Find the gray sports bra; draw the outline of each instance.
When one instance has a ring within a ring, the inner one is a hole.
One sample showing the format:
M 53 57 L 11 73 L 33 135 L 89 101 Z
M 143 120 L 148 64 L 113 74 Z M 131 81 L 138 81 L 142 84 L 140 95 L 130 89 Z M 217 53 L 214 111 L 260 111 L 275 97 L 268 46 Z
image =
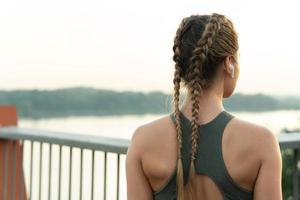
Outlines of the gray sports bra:
M 222 154 L 222 138 L 223 132 L 227 124 L 234 116 L 225 110 L 223 110 L 212 120 L 205 124 L 198 126 L 199 131 L 198 150 L 195 162 L 195 169 L 197 174 L 204 174 L 213 180 L 218 187 L 224 200 L 253 200 L 253 192 L 245 189 L 236 184 L 230 176 L 225 165 Z M 182 131 L 182 153 L 184 177 L 184 183 L 187 184 L 190 161 L 191 141 L 190 143 L 191 133 L 191 121 L 180 111 L 180 116 Z M 161 189 L 153 194 L 153 200 L 176 200 L 176 169 L 169 179 Z M 175 124 L 175 117 L 173 112 L 169 115 Z

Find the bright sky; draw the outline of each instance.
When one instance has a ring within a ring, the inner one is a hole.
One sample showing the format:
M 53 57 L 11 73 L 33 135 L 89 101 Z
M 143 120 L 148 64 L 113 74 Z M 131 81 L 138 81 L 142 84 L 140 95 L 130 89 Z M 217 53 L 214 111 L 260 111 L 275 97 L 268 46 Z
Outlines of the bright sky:
M 294 0 L 279 1 L 273 0 L 254 0 L 250 1 L 230 0 L 225 1 L 209 0 L 153 0 L 149 1 L 139 0 L 50 0 L 10 0 L 0 2 L 0 89 L 22 89 L 43 88 L 52 89 L 62 87 L 83 86 L 119 90 L 149 91 L 156 90 L 167 92 L 173 91 L 172 81 L 174 66 L 172 59 L 172 48 L 175 32 L 182 18 L 194 14 L 210 14 L 215 11 L 227 16 L 233 21 L 239 34 L 240 48 L 240 75 L 235 92 L 252 93 L 262 92 L 268 94 L 285 94 L 300 95 L 300 65 L 298 61 L 300 42 L 300 32 L 299 23 L 300 15 L 298 1 Z

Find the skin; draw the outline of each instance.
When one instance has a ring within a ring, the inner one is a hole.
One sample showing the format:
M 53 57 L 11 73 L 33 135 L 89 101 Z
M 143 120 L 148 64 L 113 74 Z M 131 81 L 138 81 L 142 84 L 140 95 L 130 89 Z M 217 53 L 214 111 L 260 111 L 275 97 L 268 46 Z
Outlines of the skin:
M 228 172 L 235 183 L 246 190 L 253 191 L 255 200 L 282 200 L 281 180 L 282 162 L 279 145 L 277 139 L 272 132 L 268 128 L 234 117 L 226 126 L 223 134 L 222 147 L 224 161 Z M 177 162 L 177 139 L 175 126 L 168 115 L 163 117 L 137 127 L 133 134 L 131 143 L 128 149 L 126 160 L 127 196 L 129 200 L 149 200 L 153 199 L 153 192 L 157 191 L 165 184 L 176 168 Z M 222 101 L 233 94 L 239 75 L 239 65 L 233 61 L 233 57 L 228 55 L 220 65 L 217 73 L 213 81 L 212 87 L 205 91 L 200 99 L 199 119 L 197 123 L 202 124 L 209 122 L 219 113 L 224 109 Z M 196 199 L 222 199 L 221 193 L 215 183 L 208 177 L 204 175 L 196 174 L 196 179 L 191 186 L 197 190 Z M 191 121 L 192 117 L 191 109 L 192 105 L 189 91 L 184 102 L 180 109 L 185 116 Z M 234 63 L 234 78 L 231 78 L 229 64 Z

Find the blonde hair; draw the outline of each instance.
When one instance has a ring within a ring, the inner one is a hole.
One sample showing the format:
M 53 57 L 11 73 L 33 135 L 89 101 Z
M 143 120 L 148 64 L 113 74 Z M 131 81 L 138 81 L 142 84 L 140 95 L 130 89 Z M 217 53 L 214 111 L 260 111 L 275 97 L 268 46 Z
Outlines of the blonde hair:
M 185 189 L 181 150 L 182 148 L 182 131 L 180 121 L 179 99 L 180 93 L 180 84 L 182 80 L 185 87 L 187 87 L 191 93 L 192 107 L 192 114 L 191 127 L 192 131 L 191 138 L 191 159 L 189 171 L 189 180 L 187 186 L 187 194 L 191 200 L 194 192 L 191 185 L 195 172 L 194 162 L 197 154 L 198 129 L 198 125 L 196 122 L 198 121 L 199 103 L 199 98 L 202 94 L 203 90 L 208 89 L 212 84 L 213 77 L 214 77 L 218 66 L 225 58 L 227 56 L 231 55 L 235 58 L 238 48 L 238 43 L 237 34 L 233 26 L 232 22 L 223 15 L 215 13 L 211 15 L 192 15 L 183 19 L 176 32 L 176 35 L 174 39 L 173 52 L 174 52 L 173 59 L 175 63 L 175 69 L 173 82 L 174 84 L 174 98 L 173 96 L 175 120 L 177 135 L 177 155 L 178 159 L 177 164 L 177 200 L 184 200 L 185 196 Z

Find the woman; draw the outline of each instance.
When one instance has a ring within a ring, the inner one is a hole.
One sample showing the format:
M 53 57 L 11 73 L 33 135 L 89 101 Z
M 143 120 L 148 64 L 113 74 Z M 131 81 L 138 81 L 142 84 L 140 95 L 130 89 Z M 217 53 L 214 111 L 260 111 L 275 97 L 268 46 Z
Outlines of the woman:
M 230 97 L 234 91 L 239 74 L 238 53 L 238 38 L 232 22 L 223 15 L 215 13 L 211 15 L 193 15 L 183 19 L 176 33 L 173 46 L 175 66 L 174 81 L 174 112 L 168 115 L 138 127 L 133 134 L 132 141 L 127 153 L 126 166 L 128 200 L 169 200 L 174 199 L 181 200 L 185 199 L 204 200 L 246 200 L 250 199 L 261 200 L 282 200 L 281 179 L 282 161 L 279 146 L 275 136 L 268 128 L 249 122 L 240 119 L 224 109 L 222 102 L 224 98 Z M 182 105 L 179 105 L 179 93 L 181 80 L 187 91 L 187 95 Z

